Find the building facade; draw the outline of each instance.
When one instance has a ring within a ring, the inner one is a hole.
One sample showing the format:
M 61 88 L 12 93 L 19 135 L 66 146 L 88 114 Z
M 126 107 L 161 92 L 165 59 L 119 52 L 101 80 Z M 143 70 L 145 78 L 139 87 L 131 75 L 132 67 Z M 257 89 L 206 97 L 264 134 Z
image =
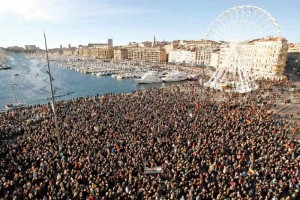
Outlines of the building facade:
M 115 49 L 114 52 L 114 59 L 117 60 L 123 60 L 128 59 L 128 50 L 126 49 Z
M 71 50 L 67 49 L 62 51 L 62 55 L 66 56 L 70 56 L 74 55 L 74 50 Z
M 167 61 L 167 57 L 166 52 L 164 49 L 160 48 L 128 48 L 128 59 L 131 60 L 141 60 L 153 62 L 165 62 Z
M 285 38 L 265 38 L 261 39 L 254 40 L 248 43 L 238 47 L 235 51 L 227 45 L 221 46 L 219 61 L 219 65 L 229 65 L 231 70 L 238 62 L 239 67 L 243 67 L 246 70 L 260 72 L 264 74 L 272 76 L 273 75 L 283 75 L 285 70 L 286 64 L 288 46 Z
M 211 66 L 215 68 L 217 68 L 219 64 L 220 51 L 215 52 L 211 53 L 210 62 L 209 66 Z
M 196 49 L 195 64 L 198 65 L 210 65 L 211 61 L 211 56 L 213 52 L 214 49 L 211 47 L 200 47 Z
M 90 48 L 88 49 L 89 51 L 89 56 L 96 58 L 103 59 L 113 59 L 114 57 L 114 50 L 111 48 Z
M 196 52 L 189 51 L 183 50 L 177 49 L 179 50 L 173 50 L 169 52 L 168 58 L 168 62 L 173 63 L 186 63 L 191 64 L 195 63 L 196 53 Z
M 291 43 L 289 44 L 288 45 L 288 53 L 300 53 L 300 43 Z
M 62 48 L 55 48 L 53 49 L 48 49 L 49 54 L 58 55 L 62 55 L 63 53 Z

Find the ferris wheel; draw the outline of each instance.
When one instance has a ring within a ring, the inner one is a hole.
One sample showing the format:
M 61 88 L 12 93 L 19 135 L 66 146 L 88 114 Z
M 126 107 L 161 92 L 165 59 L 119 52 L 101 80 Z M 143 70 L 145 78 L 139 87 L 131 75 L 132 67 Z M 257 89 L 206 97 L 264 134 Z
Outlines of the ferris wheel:
M 277 63 L 278 57 L 278 53 L 280 49 L 281 41 L 281 32 L 278 24 L 272 16 L 264 10 L 260 8 L 252 6 L 238 6 L 225 11 L 216 18 L 211 24 L 207 32 L 205 41 L 208 43 L 212 41 L 218 42 L 220 48 L 219 61 L 219 65 L 217 69 L 209 80 L 205 85 L 217 89 L 226 89 L 236 92 L 245 93 L 259 88 L 255 81 L 255 80 L 266 73 L 271 71 L 273 66 Z M 272 52 L 273 57 L 266 55 L 266 52 Z M 211 65 L 208 63 L 203 63 L 206 65 Z

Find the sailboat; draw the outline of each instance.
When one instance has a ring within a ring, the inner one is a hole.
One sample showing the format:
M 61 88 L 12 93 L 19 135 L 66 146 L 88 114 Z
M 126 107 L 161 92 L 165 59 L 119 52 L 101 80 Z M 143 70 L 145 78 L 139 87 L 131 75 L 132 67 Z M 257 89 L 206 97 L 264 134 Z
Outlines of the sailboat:
M 12 110 L 24 107 L 25 106 L 27 105 L 23 103 L 20 103 L 18 102 L 16 94 L 15 89 L 16 84 L 14 82 L 12 85 L 13 94 L 14 94 L 15 101 L 14 103 L 6 104 L 5 109 L 8 110 Z

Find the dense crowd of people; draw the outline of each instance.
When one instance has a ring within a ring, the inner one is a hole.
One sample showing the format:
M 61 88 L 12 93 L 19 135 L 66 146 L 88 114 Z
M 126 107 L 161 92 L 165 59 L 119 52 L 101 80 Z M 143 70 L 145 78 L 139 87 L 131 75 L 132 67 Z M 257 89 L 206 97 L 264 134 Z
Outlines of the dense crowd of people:
M 214 101 L 214 92 L 204 89 L 207 98 L 200 98 L 199 86 L 190 83 L 186 85 L 178 85 L 118 95 L 110 94 L 88 98 L 81 98 L 59 102 L 57 108 L 62 144 L 62 149 L 58 148 L 52 111 L 50 105 L 33 106 L 0 115 L 0 134 L 7 139 L 14 137 L 10 143 L 2 140 L 0 160 L 0 198 L 11 199 L 168 199 L 299 199 L 300 174 L 299 167 L 299 144 L 287 138 L 288 125 L 286 121 L 277 119 L 265 109 L 269 107 L 257 102 L 262 100 L 262 91 L 252 92 L 241 97 L 228 94 L 224 94 L 225 101 Z M 145 169 L 159 167 L 163 168 L 161 172 L 145 175 Z

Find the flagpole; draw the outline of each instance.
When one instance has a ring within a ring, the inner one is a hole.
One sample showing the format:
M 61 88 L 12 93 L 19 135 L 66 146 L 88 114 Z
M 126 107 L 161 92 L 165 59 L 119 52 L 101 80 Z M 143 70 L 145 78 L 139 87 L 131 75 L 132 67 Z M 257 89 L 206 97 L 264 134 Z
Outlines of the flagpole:
M 55 105 L 54 91 L 52 82 L 53 80 L 52 75 L 51 77 L 51 72 L 50 67 L 48 53 L 47 44 L 45 32 L 44 31 L 44 36 L 46 52 L 47 60 L 48 72 L 47 72 L 49 76 L 51 92 L 51 106 L 53 111 L 55 124 L 55 130 L 57 138 L 58 143 L 59 151 L 61 150 L 62 146 L 61 138 L 59 130 L 58 121 Z

